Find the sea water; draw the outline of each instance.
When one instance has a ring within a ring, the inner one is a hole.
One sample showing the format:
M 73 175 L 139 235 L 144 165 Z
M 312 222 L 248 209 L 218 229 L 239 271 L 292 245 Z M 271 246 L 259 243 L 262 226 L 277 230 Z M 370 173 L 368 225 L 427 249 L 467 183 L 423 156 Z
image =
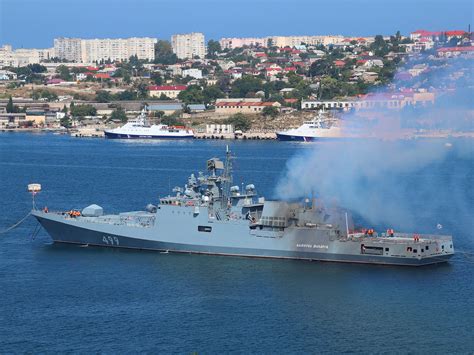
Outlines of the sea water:
M 0 234 L 0 352 L 186 352 L 329 353 L 352 352 L 472 353 L 474 349 L 473 321 L 474 317 L 474 300 L 473 217 L 446 200 L 446 209 L 424 218 L 443 225 L 443 233 L 453 234 L 454 244 L 459 251 L 450 263 L 418 268 L 175 254 L 61 245 L 54 245 L 44 230 L 34 233 L 37 222 L 32 218 L 7 234 Z M 226 142 L 193 140 L 144 142 L 73 138 L 61 135 L 0 133 L 0 231 L 12 225 L 26 215 L 31 208 L 31 197 L 26 190 L 27 183 L 42 183 L 43 191 L 35 197 L 38 206 L 48 206 L 50 210 L 80 209 L 92 203 L 100 204 L 106 212 L 138 210 L 166 195 L 177 185 L 182 187 L 190 173 L 204 170 L 207 158 L 224 156 Z M 260 141 L 238 141 L 229 143 L 235 154 L 235 184 L 254 183 L 261 194 L 271 197 L 289 159 L 312 145 Z M 445 175 L 465 191 L 469 211 L 474 211 L 474 157 L 468 155 L 448 160 L 429 173 Z M 405 177 L 414 181 L 420 177 L 418 172 Z

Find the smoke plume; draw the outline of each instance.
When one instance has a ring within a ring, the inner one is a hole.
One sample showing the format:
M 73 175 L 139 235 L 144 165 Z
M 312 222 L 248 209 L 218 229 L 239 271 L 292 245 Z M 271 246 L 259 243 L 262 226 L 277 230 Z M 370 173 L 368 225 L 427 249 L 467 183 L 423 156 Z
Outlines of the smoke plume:
M 365 223 L 384 228 L 391 227 L 406 231 L 433 232 L 444 224 L 449 225 L 453 219 L 462 219 L 467 226 L 473 227 L 472 217 L 474 194 L 472 190 L 473 166 L 473 139 L 474 127 L 472 91 L 472 60 L 457 59 L 440 60 L 424 59 L 430 66 L 419 76 L 408 81 L 397 80 L 388 88 L 375 92 L 374 95 L 385 95 L 387 91 L 398 92 L 404 87 L 428 90 L 436 94 L 436 103 L 417 107 L 411 106 L 400 110 L 376 108 L 371 110 L 344 114 L 341 121 L 343 135 L 351 136 L 357 134 L 360 138 L 327 142 L 319 142 L 309 149 L 291 159 L 277 186 L 276 193 L 280 199 L 295 199 L 305 197 L 313 193 L 326 204 L 335 203 L 351 211 Z M 452 138 L 462 134 L 472 138 Z

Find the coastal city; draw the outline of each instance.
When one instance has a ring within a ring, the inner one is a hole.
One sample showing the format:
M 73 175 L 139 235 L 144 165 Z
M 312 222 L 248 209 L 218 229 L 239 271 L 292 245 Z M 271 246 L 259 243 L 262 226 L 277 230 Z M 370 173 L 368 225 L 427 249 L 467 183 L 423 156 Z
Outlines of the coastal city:
M 147 37 L 118 39 L 55 38 L 51 48 L 39 49 L 14 48 L 6 43 L 0 49 L 0 129 L 5 131 L 48 130 L 83 137 L 104 137 L 104 131 L 117 129 L 130 120 L 135 125 L 156 124 L 160 127 L 185 129 L 189 137 L 204 138 L 228 138 L 273 139 L 279 137 L 277 133 L 300 128 L 307 122 L 322 124 L 314 118 L 319 110 L 324 112 L 323 121 L 331 120 L 335 122 L 348 113 L 367 119 L 374 118 L 371 109 L 406 113 L 417 109 L 434 107 L 448 101 L 456 87 L 472 80 L 472 65 L 457 65 L 461 62 L 474 59 L 474 36 L 470 30 L 420 30 L 405 34 L 377 35 L 365 37 L 350 37 L 338 35 L 276 36 L 248 38 L 206 39 L 203 33 L 175 34 L 170 40 Z M 410 126 L 410 135 L 430 128 L 433 135 L 452 135 L 450 123 L 444 120 L 428 127 L 420 123 Z M 446 72 L 446 80 L 432 80 Z M 468 129 L 461 134 L 472 134 Z M 472 111 L 467 117 L 472 120 Z

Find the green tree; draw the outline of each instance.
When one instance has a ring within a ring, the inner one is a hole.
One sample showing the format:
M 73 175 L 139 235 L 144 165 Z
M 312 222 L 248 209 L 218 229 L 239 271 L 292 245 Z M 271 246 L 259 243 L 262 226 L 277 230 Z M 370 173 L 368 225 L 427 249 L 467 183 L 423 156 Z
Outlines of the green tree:
M 129 90 L 125 90 L 125 91 L 120 92 L 115 95 L 114 95 L 117 100 L 122 100 L 120 101 L 127 100 L 132 100 L 136 99 L 136 95 L 133 91 Z
M 312 63 L 310 68 L 309 71 L 310 76 L 315 76 L 330 75 L 332 72 L 333 65 L 332 61 L 328 58 L 324 58 L 316 61 Z
M 125 112 L 124 109 L 119 106 L 112 112 L 110 119 L 116 121 L 125 122 L 127 121 L 127 117 Z
M 60 124 L 62 127 L 69 128 L 71 127 L 71 121 L 69 116 L 67 115 L 64 116 L 64 117 L 60 119 Z
M 148 86 L 146 83 L 142 82 L 141 82 L 136 85 L 137 94 L 137 98 L 142 99 L 144 99 L 148 97 Z
M 262 111 L 262 115 L 266 117 L 270 117 L 273 119 L 277 117 L 279 113 L 279 109 L 277 107 L 271 106 L 266 106 Z
M 222 50 L 219 42 L 211 39 L 211 40 L 208 41 L 207 52 L 207 57 L 211 59 L 215 59 L 217 56 L 216 54 L 221 52 Z
M 103 90 L 100 90 L 96 92 L 96 96 L 95 100 L 100 103 L 106 103 L 110 102 L 112 98 L 111 94 L 107 91 Z
M 80 118 L 87 116 L 95 116 L 97 112 L 97 110 L 93 106 L 89 104 L 83 105 L 74 105 L 74 107 L 71 103 L 70 111 L 72 116 L 75 117 L 82 117 Z
M 244 132 L 248 131 L 251 127 L 251 120 L 245 115 L 241 113 L 238 113 L 231 116 L 225 121 L 227 124 L 231 124 L 233 125 L 235 130 L 240 130 Z
M 154 84 L 159 86 L 163 84 L 163 78 L 159 73 L 153 72 L 151 75 L 150 79 L 154 82 Z
M 172 47 L 169 41 L 163 40 L 159 40 L 155 45 L 155 58 L 154 63 L 159 64 L 163 64 L 167 65 L 176 64 L 178 60 L 177 56 L 173 53 Z
M 224 94 L 217 85 L 211 85 L 210 86 L 206 86 L 203 90 L 203 101 L 205 104 L 209 104 L 215 101 L 216 99 L 225 97 L 224 96 Z
M 68 67 L 64 65 L 61 65 L 57 67 L 56 72 L 61 79 L 67 81 L 73 80 L 72 79 L 72 77 L 70 71 Z
M 253 76 L 243 76 L 242 78 L 238 79 L 233 83 L 231 91 L 230 96 L 234 98 L 241 98 L 246 97 L 250 94 L 256 94 L 254 93 L 263 89 L 262 80 Z
M 203 91 L 202 90 L 199 86 L 195 85 L 189 85 L 186 90 L 181 91 L 178 95 L 178 99 L 179 99 L 185 103 L 186 105 L 190 104 L 203 103 L 204 99 Z
M 47 71 L 47 68 L 44 66 L 36 63 L 34 64 L 29 64 L 28 66 L 32 73 L 43 73 Z
M 6 109 L 7 113 L 13 113 L 17 112 L 16 107 L 13 103 L 12 96 L 10 96 L 7 104 Z
M 184 122 L 179 119 L 178 118 L 177 116 L 181 113 L 177 112 L 175 114 L 163 117 L 160 122 L 161 122 L 161 124 L 169 126 L 184 126 L 185 124 Z

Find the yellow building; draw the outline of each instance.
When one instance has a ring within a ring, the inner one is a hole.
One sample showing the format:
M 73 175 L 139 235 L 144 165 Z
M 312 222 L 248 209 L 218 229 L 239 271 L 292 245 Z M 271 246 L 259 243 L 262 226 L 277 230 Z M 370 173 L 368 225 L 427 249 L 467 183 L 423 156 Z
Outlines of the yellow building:
M 262 112 L 265 107 L 275 107 L 279 109 L 282 105 L 278 102 L 258 102 L 236 101 L 221 101 L 216 103 L 215 108 L 215 112 L 221 114 L 234 114 L 238 113 L 249 114 L 257 114 Z

